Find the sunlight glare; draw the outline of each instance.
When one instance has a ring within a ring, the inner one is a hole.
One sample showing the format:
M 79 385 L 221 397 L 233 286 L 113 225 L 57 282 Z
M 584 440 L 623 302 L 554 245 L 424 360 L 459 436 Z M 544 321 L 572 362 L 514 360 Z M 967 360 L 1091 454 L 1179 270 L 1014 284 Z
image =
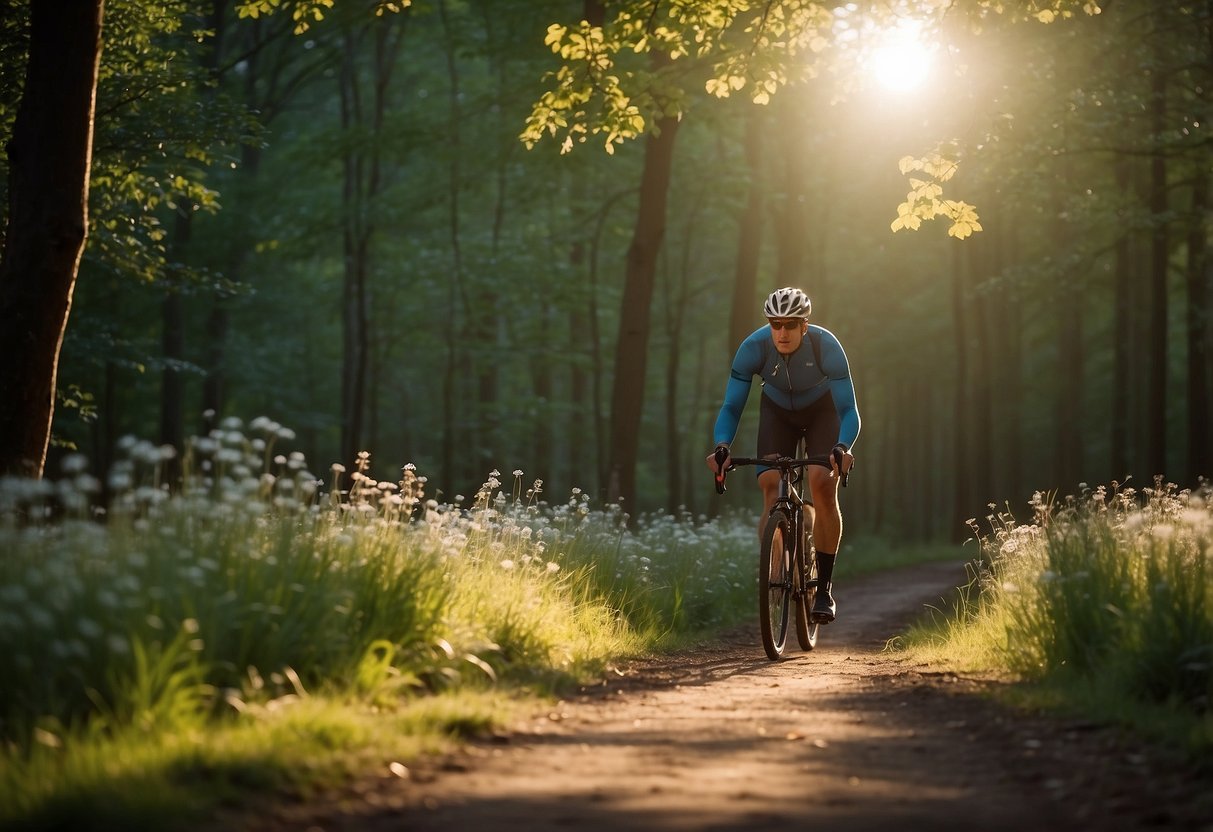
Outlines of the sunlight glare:
M 881 43 L 874 48 L 868 61 L 869 69 L 881 86 L 892 92 L 908 92 L 920 87 L 929 75 L 932 58 L 932 50 L 920 40 L 916 33 L 907 29 L 899 29 L 883 38 Z

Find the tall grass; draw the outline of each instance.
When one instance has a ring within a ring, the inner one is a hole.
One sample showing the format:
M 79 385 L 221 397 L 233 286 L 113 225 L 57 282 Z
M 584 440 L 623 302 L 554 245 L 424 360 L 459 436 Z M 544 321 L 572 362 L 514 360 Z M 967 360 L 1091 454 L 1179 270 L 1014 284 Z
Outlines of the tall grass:
M 1193 493 L 1159 482 L 1149 489 L 1099 488 L 1058 502 L 1035 496 L 1033 523 L 1020 525 L 1007 512 L 990 516 L 991 533 L 980 537 L 980 575 L 950 621 L 941 628 L 927 628 L 910 637 L 910 643 L 927 652 L 932 641 L 946 653 L 967 655 L 967 663 L 1002 670 L 1062 691 L 1074 706 L 1100 718 L 1129 721 L 1147 730 L 1157 730 L 1197 750 L 1213 746 L 1213 572 L 1213 494 L 1207 488 Z
M 303 702 L 341 703 L 364 713 L 406 713 L 436 693 L 521 685 L 549 692 L 584 678 L 613 659 L 749 614 L 753 524 L 668 515 L 638 518 L 632 523 L 616 508 L 594 508 L 578 490 L 560 505 L 545 504 L 540 481 L 526 485 L 520 470 L 505 487 L 494 471 L 471 500 L 442 504 L 425 496 L 425 479 L 408 465 L 395 482 L 374 480 L 365 453 L 352 473 L 334 465 L 325 484 L 309 471 L 302 455 L 274 451 L 293 434 L 263 418 L 246 426 L 233 419 L 211 435 L 190 440 L 182 455 L 183 487 L 170 493 L 160 473 L 175 451 L 128 439 L 109 479 L 105 509 L 97 508 L 103 490 L 80 457 L 71 457 L 58 481 L 0 480 L 0 776 L 0 823 L 44 809 L 104 771 L 121 780 L 182 741 L 260 723 Z M 99 748 L 124 749 L 107 764 L 94 764 Z

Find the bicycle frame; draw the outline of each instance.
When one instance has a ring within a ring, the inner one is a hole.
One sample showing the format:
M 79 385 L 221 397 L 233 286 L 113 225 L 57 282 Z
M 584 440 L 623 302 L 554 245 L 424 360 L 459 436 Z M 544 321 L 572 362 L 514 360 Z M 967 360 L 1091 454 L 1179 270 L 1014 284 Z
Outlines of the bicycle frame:
M 808 577 L 812 554 L 811 534 L 812 530 L 812 521 L 805 527 L 805 510 L 814 511 L 813 503 L 804 500 L 797 487 L 804 482 L 804 465 L 821 463 L 817 460 L 799 460 L 783 458 L 773 462 L 786 464 L 776 466 L 780 469 L 779 493 L 768 514 L 768 520 L 781 510 L 790 519 L 793 544 L 791 561 L 792 567 L 798 574 L 789 573 L 792 584 L 789 588 L 797 604 L 816 587 L 817 581 Z

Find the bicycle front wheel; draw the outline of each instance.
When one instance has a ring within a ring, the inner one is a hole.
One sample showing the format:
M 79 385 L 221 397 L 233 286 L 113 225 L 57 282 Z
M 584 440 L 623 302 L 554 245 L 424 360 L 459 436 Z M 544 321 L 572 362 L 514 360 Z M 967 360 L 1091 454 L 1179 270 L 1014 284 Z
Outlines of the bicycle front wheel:
M 792 546 L 790 518 L 782 511 L 774 511 L 768 519 L 763 534 L 759 560 L 758 583 L 760 622 L 763 645 L 767 656 L 772 660 L 777 660 L 783 655 L 786 644 L 791 607 L 793 602 L 793 583 L 791 565 L 791 554 Z

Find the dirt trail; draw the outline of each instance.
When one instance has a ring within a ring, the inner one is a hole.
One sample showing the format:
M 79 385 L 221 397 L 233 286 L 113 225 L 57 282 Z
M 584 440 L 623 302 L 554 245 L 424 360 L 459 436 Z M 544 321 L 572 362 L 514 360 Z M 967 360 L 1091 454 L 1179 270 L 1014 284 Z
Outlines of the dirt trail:
M 898 825 L 934 830 L 1213 829 L 1208 799 L 1213 783 L 1096 725 L 1015 714 L 981 695 L 991 683 L 939 674 L 882 650 L 889 638 L 965 579 L 963 564 L 920 565 L 838 587 L 839 620 L 823 629 L 818 648 L 773 664 L 764 657 L 756 632 L 738 632 L 716 644 L 625 667 L 620 675 L 514 727 L 510 733 L 412 770 L 407 780 L 384 775 L 368 779 L 346 794 L 260 819 L 250 828 L 316 830 L 611 829 L 696 830 L 817 828 L 845 832 L 888 829 Z

